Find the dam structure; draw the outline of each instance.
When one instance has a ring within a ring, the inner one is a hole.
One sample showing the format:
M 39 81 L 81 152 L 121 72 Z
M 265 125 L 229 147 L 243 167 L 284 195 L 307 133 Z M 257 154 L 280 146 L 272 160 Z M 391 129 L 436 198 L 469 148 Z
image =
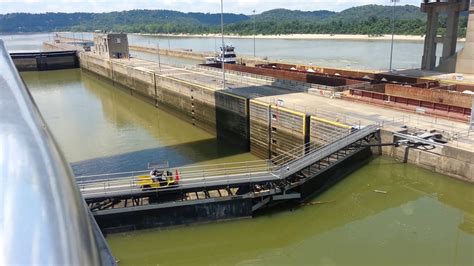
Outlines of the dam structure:
M 402 155 L 408 151 L 401 147 L 382 147 L 382 153 L 467 181 L 474 180 L 472 172 L 473 163 L 469 155 L 472 151 L 472 144 L 466 123 L 470 118 L 473 96 L 459 92 L 473 87 L 467 83 L 445 83 L 427 78 L 416 78 L 385 73 L 371 73 L 358 71 L 280 64 L 274 64 L 252 67 L 237 65 L 226 65 L 226 88 L 223 88 L 222 70 L 212 65 L 176 67 L 136 58 L 109 58 L 79 49 L 78 53 L 81 69 L 91 72 L 151 104 L 168 111 L 196 126 L 214 134 L 221 140 L 228 140 L 250 150 L 252 154 L 266 160 L 283 155 L 292 149 L 310 142 L 325 143 L 325 132 L 345 132 L 374 124 L 382 125 L 383 138 L 393 143 L 394 133 L 404 132 L 410 135 L 421 130 L 439 132 L 456 145 L 449 144 L 429 152 L 410 149 L 409 156 Z M 44 43 L 49 48 L 70 50 L 75 46 L 60 43 Z M 463 165 L 456 169 L 450 168 L 452 164 Z
M 113 52 L 113 42 L 87 51 L 76 48 L 81 69 L 91 73 L 153 106 L 163 109 L 190 123 L 215 135 L 218 139 L 241 146 L 263 160 L 248 162 L 171 168 L 170 173 L 179 173 L 179 184 L 154 190 L 145 189 L 138 180 L 148 175 L 148 171 L 119 173 L 77 177 L 79 188 L 102 231 L 108 233 L 146 228 L 250 217 L 268 207 L 289 202 L 302 202 L 323 191 L 339 180 L 365 163 L 374 155 L 384 154 L 468 181 L 473 180 L 471 152 L 444 144 L 435 144 L 413 135 L 415 121 L 397 117 L 378 106 L 389 104 L 391 108 L 415 112 L 420 108 L 433 108 L 432 114 L 465 122 L 470 113 L 471 97 L 456 92 L 448 94 L 438 81 L 382 74 L 362 73 L 332 69 L 320 69 L 293 65 L 273 64 L 251 67 L 239 65 L 226 65 L 226 88 L 223 87 L 222 71 L 218 65 L 204 65 L 177 67 L 123 55 L 130 53 L 121 44 L 119 52 Z M 463 123 L 452 124 L 421 119 L 415 122 L 417 127 L 435 128 L 454 138 L 462 131 Z M 436 96 L 429 95 L 415 100 L 404 92 L 411 88 L 414 96 L 421 87 L 431 88 L 428 92 L 441 94 L 442 103 L 429 102 Z M 50 49 L 70 50 L 75 48 L 69 43 L 44 43 Z M 343 101 L 362 108 L 356 111 L 340 105 Z M 124 35 L 114 35 L 123 43 Z M 107 52 L 102 54 L 94 52 L 96 48 Z M 461 143 L 468 151 L 470 143 Z M 416 147 L 431 147 L 428 151 Z M 365 107 L 367 102 L 377 106 Z M 454 170 L 450 165 L 462 166 Z
M 85 71 L 92 72 L 150 104 L 164 109 L 198 127 L 215 134 L 219 139 L 243 146 L 263 159 L 259 161 L 219 165 L 206 165 L 198 167 L 180 167 L 169 171 L 179 173 L 180 179 L 178 185 L 150 191 L 138 183 L 138 177 L 148 173 L 121 173 L 76 177 L 82 194 L 101 229 L 106 233 L 153 227 L 249 217 L 264 208 L 285 202 L 302 202 L 319 193 L 368 161 L 373 153 L 370 145 L 377 144 L 380 137 L 378 125 L 372 121 L 358 121 L 347 119 L 343 122 L 337 122 L 329 113 L 305 113 L 287 108 L 281 99 L 273 98 L 290 93 L 305 93 L 309 90 L 325 90 L 335 86 L 280 79 L 268 76 L 234 71 L 228 71 L 226 78 L 226 88 L 222 87 L 221 73 L 217 68 L 202 66 L 179 68 L 135 58 L 113 58 L 86 51 L 79 52 L 80 67 Z M 356 81 L 346 87 L 356 88 L 366 86 L 367 82 Z

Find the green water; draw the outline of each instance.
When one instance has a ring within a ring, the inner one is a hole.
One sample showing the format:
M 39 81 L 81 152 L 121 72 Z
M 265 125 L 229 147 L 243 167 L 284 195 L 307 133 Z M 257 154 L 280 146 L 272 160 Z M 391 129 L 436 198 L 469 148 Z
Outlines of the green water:
M 153 163 L 166 160 L 172 165 L 178 166 L 198 163 L 207 164 L 226 162 L 256 160 L 249 152 L 236 148 L 229 143 L 219 143 L 213 135 L 177 118 L 170 114 L 138 99 L 91 74 L 86 73 L 76 69 L 44 72 L 23 72 L 22 76 L 31 92 L 43 116 L 69 162 L 73 163 L 73 167 L 76 173 L 87 174 L 102 172 L 113 172 L 146 169 L 149 161 Z
M 474 186 L 409 165 L 399 163 L 380 156 L 314 200 L 323 203 L 305 206 L 292 210 L 282 210 L 264 214 L 252 219 L 158 230 L 151 230 L 109 235 L 107 239 L 115 256 L 120 260 L 120 265 L 371 265 L 474 265 Z M 255 157 L 226 143 L 218 143 L 213 136 L 141 101 L 80 70 L 21 73 L 47 123 L 76 173 L 83 174 L 145 168 L 149 161 L 165 159 L 176 165 L 253 160 Z M 373 192 L 375 190 L 386 190 L 386 194 Z

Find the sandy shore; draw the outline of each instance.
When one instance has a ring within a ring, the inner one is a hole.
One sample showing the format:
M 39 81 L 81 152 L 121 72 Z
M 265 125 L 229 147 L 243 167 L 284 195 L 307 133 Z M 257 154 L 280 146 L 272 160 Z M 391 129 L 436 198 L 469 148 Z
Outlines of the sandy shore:
M 328 34 L 288 34 L 286 35 L 260 35 L 254 36 L 258 39 L 279 39 L 312 40 L 391 40 L 392 36 L 391 35 L 375 36 L 362 35 L 340 34 L 336 34 L 332 35 Z M 151 36 L 163 36 L 180 37 L 187 38 L 185 37 L 206 38 L 216 38 L 221 36 L 218 34 L 201 34 L 203 35 L 195 34 L 151 34 L 135 33 L 136 35 Z M 424 42 L 424 36 L 413 35 L 394 35 L 395 40 L 416 41 Z M 225 38 L 250 39 L 254 37 L 253 35 L 225 35 Z M 457 40 L 464 43 L 465 38 L 461 38 Z

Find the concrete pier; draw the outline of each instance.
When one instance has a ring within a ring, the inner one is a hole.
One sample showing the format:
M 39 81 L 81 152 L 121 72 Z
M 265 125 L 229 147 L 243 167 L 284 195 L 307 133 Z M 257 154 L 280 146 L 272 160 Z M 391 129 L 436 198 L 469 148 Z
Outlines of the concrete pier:
M 456 67 L 456 72 L 470 74 L 474 74 L 474 3 L 472 3 L 470 7 L 468 24 L 466 36 L 466 41 L 463 48 L 459 53 L 457 58 Z
M 427 24 L 421 68 L 424 70 L 435 70 L 437 66 L 436 49 L 438 43 L 443 43 L 443 51 L 440 60 L 438 70 L 450 73 L 455 72 L 455 60 L 456 48 L 458 33 L 459 16 L 461 11 L 469 10 L 470 0 L 456 0 L 436 1 L 424 0 L 421 6 L 421 11 L 427 13 Z M 437 37 L 439 13 L 448 13 L 446 32 L 443 37 Z
M 400 161 L 423 167 L 431 171 L 450 176 L 467 182 L 474 183 L 474 158 L 472 149 L 465 149 L 454 146 L 445 146 L 442 148 L 437 148 L 430 150 L 425 150 L 407 147 L 408 146 L 392 147 L 382 147 L 382 154 L 388 156 L 395 158 Z M 393 129 L 389 127 L 381 131 L 381 139 L 382 143 L 387 143 L 394 140 Z

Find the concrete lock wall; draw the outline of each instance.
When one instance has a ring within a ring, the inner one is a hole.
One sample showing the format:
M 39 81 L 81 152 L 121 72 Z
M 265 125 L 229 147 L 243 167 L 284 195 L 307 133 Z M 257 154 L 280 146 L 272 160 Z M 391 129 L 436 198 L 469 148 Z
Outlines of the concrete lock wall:
M 109 79 L 115 83 L 130 89 L 131 93 L 144 97 L 146 101 L 158 106 L 162 107 L 188 122 L 218 136 L 218 138 L 228 139 L 241 145 L 248 146 L 249 135 L 248 112 L 248 99 L 235 95 L 230 92 L 215 91 L 206 87 L 170 77 L 164 77 L 145 68 L 135 67 L 127 64 L 127 60 L 123 62 L 81 53 L 81 66 L 82 68 Z
M 287 154 L 287 152 L 303 145 L 308 141 L 309 118 L 306 114 L 278 106 L 271 106 L 270 111 L 271 111 L 270 118 L 271 119 L 270 126 L 270 142 L 271 158 L 281 155 Z M 304 155 L 302 150 L 300 154 L 294 154 L 294 156 L 299 156 Z
M 255 100 L 250 100 L 249 106 L 250 126 L 250 152 L 260 158 L 265 159 L 270 159 L 270 119 L 270 104 L 265 103 Z
M 155 75 L 157 96 L 156 97 L 158 106 L 162 105 L 168 110 L 172 110 L 175 114 L 190 123 L 214 134 L 216 134 L 216 110 L 214 96 L 214 92 L 204 87 L 168 77 L 162 77 Z
M 248 100 L 246 98 L 228 93 L 223 91 L 215 91 L 216 126 L 217 136 L 222 136 L 223 139 L 237 140 L 232 143 L 237 144 L 248 149 L 249 143 Z
M 285 108 L 272 105 L 256 100 L 250 100 L 249 106 L 250 128 L 250 149 L 251 153 L 261 158 L 266 159 L 285 154 L 297 147 L 309 142 L 315 146 L 320 146 L 332 142 L 336 138 L 341 137 L 350 133 L 352 129 L 350 126 L 334 121 L 332 121 L 314 116 L 310 116 L 304 113 L 298 112 Z M 296 155 L 304 155 L 302 153 Z
M 398 160 L 419 166 L 432 171 L 450 176 L 459 179 L 470 182 L 474 182 L 474 159 L 471 152 L 449 146 L 445 146 L 441 149 L 437 148 L 433 150 L 422 150 L 403 146 L 397 147 L 387 146 L 382 148 L 383 155 L 391 156 Z M 393 131 L 381 130 L 381 143 L 390 143 L 394 141 Z
M 130 88 L 135 92 L 139 93 L 144 96 L 154 99 L 156 94 L 155 89 L 154 73 L 149 70 L 145 69 L 141 69 L 135 68 L 113 61 L 112 62 L 112 70 L 113 80 L 121 84 Z
M 114 80 L 112 73 L 112 68 L 111 61 L 91 56 L 89 56 L 81 52 L 80 59 L 81 68 L 86 69 L 101 76 L 108 78 L 111 80 Z
M 332 142 L 335 138 L 339 138 L 345 135 L 351 134 L 352 127 L 338 122 L 332 121 L 315 116 L 311 116 L 310 125 L 310 141 L 312 145 L 317 146 L 321 146 Z

